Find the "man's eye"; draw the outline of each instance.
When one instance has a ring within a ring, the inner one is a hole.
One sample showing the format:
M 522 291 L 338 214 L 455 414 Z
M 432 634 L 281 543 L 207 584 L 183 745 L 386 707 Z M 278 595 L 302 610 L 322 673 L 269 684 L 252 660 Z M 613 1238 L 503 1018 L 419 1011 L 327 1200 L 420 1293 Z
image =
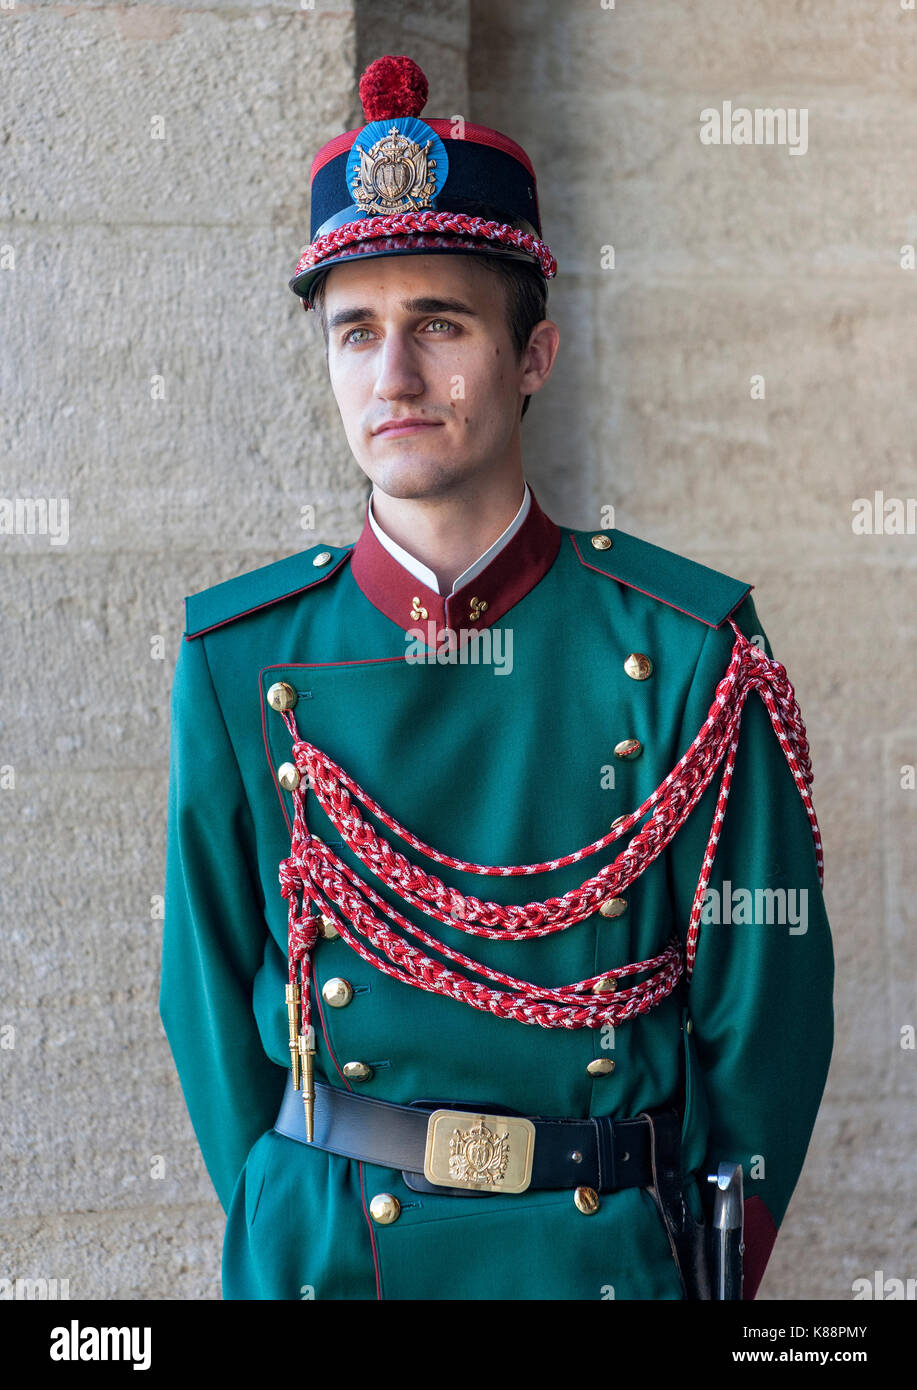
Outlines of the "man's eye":
M 436 337 L 442 335 L 444 329 L 447 335 L 452 332 L 456 331 L 456 326 L 450 321 L 442 319 L 435 319 L 426 325 L 426 329 L 437 329 Z M 371 330 L 364 326 L 353 328 L 346 333 L 343 341 L 345 345 L 355 345 L 367 340 L 353 337 L 358 333 L 370 334 Z

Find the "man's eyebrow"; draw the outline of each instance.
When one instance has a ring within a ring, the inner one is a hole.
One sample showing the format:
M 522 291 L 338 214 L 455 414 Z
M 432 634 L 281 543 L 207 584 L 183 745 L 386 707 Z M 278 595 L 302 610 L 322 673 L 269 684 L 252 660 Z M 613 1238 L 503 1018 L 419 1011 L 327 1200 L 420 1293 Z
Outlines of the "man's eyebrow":
M 471 317 L 478 316 L 476 311 L 465 302 L 455 298 L 427 297 L 420 297 L 402 301 L 400 307 L 408 314 L 424 315 L 438 313 L 456 313 Z M 344 325 L 363 320 L 373 320 L 376 316 L 374 310 L 369 307 L 356 306 L 338 311 L 328 321 L 329 331 Z

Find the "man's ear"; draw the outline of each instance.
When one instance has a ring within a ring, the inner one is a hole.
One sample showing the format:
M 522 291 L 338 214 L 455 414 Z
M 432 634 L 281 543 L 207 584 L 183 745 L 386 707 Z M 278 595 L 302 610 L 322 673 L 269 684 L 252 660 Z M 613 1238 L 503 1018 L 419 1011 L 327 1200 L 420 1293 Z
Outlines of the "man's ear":
M 535 378 L 528 387 L 529 393 L 534 393 L 546 383 L 553 369 L 559 347 L 560 336 L 558 327 L 553 320 L 544 319 L 533 327 L 526 351 L 526 356 L 532 360 L 532 369 L 535 374 Z

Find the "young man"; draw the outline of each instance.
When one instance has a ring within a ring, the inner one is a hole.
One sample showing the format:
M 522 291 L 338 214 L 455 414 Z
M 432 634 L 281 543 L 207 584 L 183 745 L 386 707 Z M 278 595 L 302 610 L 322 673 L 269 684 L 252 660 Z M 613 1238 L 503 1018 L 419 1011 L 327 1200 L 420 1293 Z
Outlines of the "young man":
M 524 480 L 520 425 L 529 399 L 550 377 L 559 331 L 544 315 L 544 285 L 556 267 L 540 235 L 534 173 L 522 149 L 494 130 L 419 119 L 427 84 L 408 58 L 375 62 L 360 82 L 368 126 L 333 139 L 312 165 L 312 240 L 290 285 L 323 316 L 330 378 L 352 454 L 373 485 L 362 531 L 354 546 L 319 545 L 190 597 L 175 679 L 161 1013 L 205 1162 L 226 1213 L 222 1294 L 229 1299 L 678 1299 L 716 1296 L 705 1229 L 721 1164 L 743 1165 L 745 1290 L 727 1277 L 720 1295 L 753 1297 L 804 1160 L 831 1057 L 833 964 L 804 726 L 783 668 L 773 661 L 746 584 L 616 530 L 560 530 Z

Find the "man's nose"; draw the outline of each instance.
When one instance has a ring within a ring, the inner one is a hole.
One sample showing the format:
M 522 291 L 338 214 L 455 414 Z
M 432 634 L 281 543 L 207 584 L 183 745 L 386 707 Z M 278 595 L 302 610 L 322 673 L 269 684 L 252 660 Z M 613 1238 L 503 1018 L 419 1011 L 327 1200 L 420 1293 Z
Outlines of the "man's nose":
M 410 333 L 391 331 L 386 334 L 377 358 L 376 394 L 382 399 L 392 399 L 407 395 L 415 396 L 421 394 L 425 388 L 417 347 Z

